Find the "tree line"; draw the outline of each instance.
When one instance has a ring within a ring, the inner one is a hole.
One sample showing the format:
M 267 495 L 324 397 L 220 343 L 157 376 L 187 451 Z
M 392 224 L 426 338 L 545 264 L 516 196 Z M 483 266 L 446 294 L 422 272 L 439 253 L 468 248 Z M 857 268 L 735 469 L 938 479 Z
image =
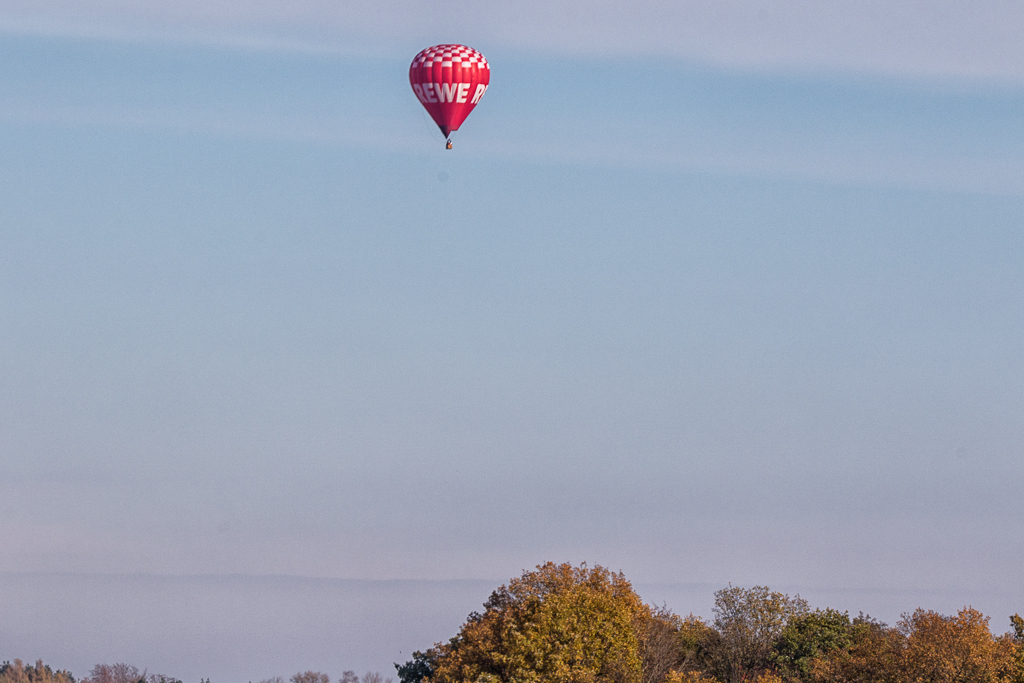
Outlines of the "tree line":
M 179 679 L 159 674 L 151 674 L 145 670 L 141 671 L 135 666 L 123 663 L 96 665 L 85 678 L 78 680 L 67 670 L 55 670 L 41 661 L 28 665 L 16 658 L 13 663 L 6 661 L 0 666 L 0 683 L 183 683 Z M 337 683 L 392 683 L 393 679 L 389 677 L 385 679 L 379 672 L 367 672 L 360 678 L 353 670 L 343 672 Z M 287 680 L 291 683 L 331 683 L 330 676 L 326 673 L 311 670 L 294 674 Z M 259 683 L 287 683 L 283 677 L 278 676 L 261 680 Z M 211 683 L 208 679 L 200 679 L 199 683 Z
M 748 588 L 729 586 L 716 592 L 712 620 L 690 615 L 683 617 L 662 606 L 646 605 L 623 575 L 598 566 L 545 563 L 493 591 L 481 611 L 470 614 L 455 636 L 426 650 L 414 652 L 411 661 L 395 665 L 400 683 L 795 683 L 1024 683 L 1024 620 L 1017 613 L 1010 617 L 1010 631 L 993 635 L 988 617 L 968 606 L 951 616 L 919 608 L 890 626 L 862 613 L 854 617 L 831 608 L 812 609 L 806 600 L 758 586 Z M 128 664 L 98 665 L 80 682 L 67 670 L 53 670 L 41 661 L 27 665 L 18 659 L 0 664 L 0 683 L 183 683 L 176 678 L 141 670 Z M 362 678 L 346 670 L 336 683 L 393 683 L 376 672 L 367 672 Z M 289 683 L 332 683 L 326 672 L 306 671 L 290 676 Z M 258 683 L 287 683 L 282 677 L 272 677 Z
M 951 616 L 922 609 L 906 614 L 892 627 L 862 613 L 854 617 L 831 608 L 812 609 L 805 600 L 758 586 L 751 588 L 729 586 L 716 592 L 712 621 L 676 614 L 665 607 L 646 606 L 623 575 L 597 566 L 546 563 L 494 590 L 481 612 L 471 613 L 455 636 L 425 651 L 414 652 L 412 660 L 396 666 L 400 683 L 824 683 L 1024 683 L 1024 619 L 1015 613 L 1010 619 L 1011 631 L 997 636 L 990 631 L 989 618 L 968 606 Z

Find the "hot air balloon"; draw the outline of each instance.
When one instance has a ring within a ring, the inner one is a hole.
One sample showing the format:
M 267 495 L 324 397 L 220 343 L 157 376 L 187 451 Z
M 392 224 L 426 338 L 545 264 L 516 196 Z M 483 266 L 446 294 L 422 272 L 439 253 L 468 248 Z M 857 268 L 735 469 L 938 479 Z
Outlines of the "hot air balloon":
M 447 150 L 452 148 L 450 133 L 457 130 L 485 93 L 489 83 L 490 68 L 484 56 L 473 48 L 456 44 L 443 44 L 424 49 L 413 59 L 409 73 L 410 82 L 416 95 L 445 136 Z

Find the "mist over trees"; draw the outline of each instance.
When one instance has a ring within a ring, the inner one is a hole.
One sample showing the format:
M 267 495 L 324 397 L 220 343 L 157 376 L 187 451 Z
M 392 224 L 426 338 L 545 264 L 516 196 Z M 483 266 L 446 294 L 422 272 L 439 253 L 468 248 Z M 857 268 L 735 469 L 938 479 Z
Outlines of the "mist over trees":
M 854 617 L 830 608 L 812 609 L 806 600 L 758 586 L 747 588 L 729 586 L 717 592 L 711 623 L 693 615 L 682 617 L 663 607 L 645 605 L 622 574 L 595 566 L 546 563 L 496 589 L 480 611 L 472 613 L 455 636 L 424 651 L 414 651 L 412 660 L 396 666 L 400 683 L 736 683 L 758 681 L 762 683 L 1024 683 L 1024 618 L 1011 616 L 1011 632 L 993 635 L 987 617 L 969 606 L 950 616 L 919 608 L 890 626 L 862 614 Z

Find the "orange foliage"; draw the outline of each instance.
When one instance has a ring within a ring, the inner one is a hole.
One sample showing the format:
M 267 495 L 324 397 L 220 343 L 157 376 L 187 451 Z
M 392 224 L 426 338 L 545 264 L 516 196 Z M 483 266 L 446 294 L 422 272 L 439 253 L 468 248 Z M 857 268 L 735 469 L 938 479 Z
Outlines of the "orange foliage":
M 905 636 L 904 664 L 907 680 L 931 683 L 1009 683 L 1013 682 L 1016 647 L 1010 636 L 993 637 L 989 629 L 989 618 L 973 608 L 964 608 L 954 616 L 945 616 L 932 611 L 919 609 L 899 622 L 897 627 Z
M 954 617 L 920 609 L 904 617 L 895 628 L 886 628 L 880 624 L 860 624 L 855 626 L 854 645 L 848 650 L 831 652 L 813 663 L 812 677 L 821 683 L 1020 683 L 1019 646 L 1010 635 L 994 636 L 989 629 L 989 619 L 973 608 L 963 608 Z

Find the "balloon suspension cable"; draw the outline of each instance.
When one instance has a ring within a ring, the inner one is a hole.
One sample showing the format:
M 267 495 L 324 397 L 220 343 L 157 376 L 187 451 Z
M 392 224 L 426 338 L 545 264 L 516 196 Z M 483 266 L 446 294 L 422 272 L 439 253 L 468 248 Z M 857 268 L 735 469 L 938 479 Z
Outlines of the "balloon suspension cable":
M 447 150 L 451 150 L 453 148 L 453 144 L 451 139 L 449 137 L 446 141 L 446 148 Z

